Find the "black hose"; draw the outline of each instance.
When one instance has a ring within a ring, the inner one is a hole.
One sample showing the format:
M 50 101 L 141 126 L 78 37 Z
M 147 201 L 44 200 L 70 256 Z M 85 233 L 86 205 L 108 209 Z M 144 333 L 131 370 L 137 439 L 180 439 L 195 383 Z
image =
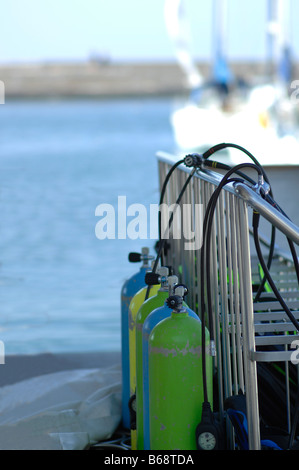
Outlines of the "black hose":
M 203 154 L 203 159 L 205 160 L 209 158 L 210 156 L 219 151 L 223 150 L 227 148 L 234 148 L 239 150 L 244 153 L 252 160 L 254 164 L 260 168 L 263 173 L 265 179 L 269 184 L 269 181 L 265 172 L 263 168 L 259 162 L 248 150 L 241 146 L 237 144 L 229 143 L 222 143 L 214 146 L 209 149 L 205 152 Z
M 299 390 L 298 388 L 295 404 L 293 420 L 290 436 L 289 435 L 288 449 L 291 450 L 293 446 L 295 436 L 295 432 L 296 432 L 299 415 Z
M 222 163 L 214 161 L 208 163 L 208 159 L 215 153 L 219 151 L 223 150 L 227 148 L 234 148 L 246 154 L 261 170 L 263 174 L 265 180 L 269 185 L 269 180 L 265 171 L 261 165 L 255 157 L 248 150 L 241 146 L 237 144 L 229 143 L 221 143 L 212 147 L 205 152 L 202 157 L 204 160 L 206 165 L 216 168 L 227 170 L 230 169 L 229 165 Z M 269 270 L 273 260 L 274 253 L 276 232 L 276 228 L 272 225 L 270 246 L 267 265 Z M 258 300 L 264 288 L 266 281 L 266 276 L 264 275 L 257 292 L 255 296 L 255 301 L 259 301 Z M 236 173 L 243 177 L 252 184 L 254 184 L 253 180 L 239 171 L 236 171 Z M 273 198 L 273 194 L 270 186 L 270 193 L 269 199 L 272 198 L 272 201 L 276 204 Z M 277 208 L 280 209 L 278 206 L 277 204 Z

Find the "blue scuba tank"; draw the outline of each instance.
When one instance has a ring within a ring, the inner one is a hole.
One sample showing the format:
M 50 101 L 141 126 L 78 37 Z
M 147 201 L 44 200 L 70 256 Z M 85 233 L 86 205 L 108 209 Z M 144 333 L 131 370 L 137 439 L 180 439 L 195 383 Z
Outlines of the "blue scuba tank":
M 141 254 L 137 253 L 130 253 L 128 258 L 130 262 L 138 262 L 142 261 L 143 263 L 138 272 L 125 281 L 121 291 L 121 346 L 122 354 L 121 358 L 122 362 L 122 424 L 125 429 L 130 429 L 130 414 L 128 406 L 130 395 L 130 382 L 129 359 L 129 335 L 128 331 L 129 319 L 129 308 L 130 302 L 133 297 L 139 290 L 145 286 L 145 273 L 150 270 L 149 261 L 155 257 L 149 255 L 149 248 L 144 247 Z
M 155 326 L 163 320 L 171 316 L 172 310 L 165 301 L 163 306 L 152 311 L 143 323 L 142 334 L 143 369 L 143 440 L 144 450 L 150 450 L 150 428 L 149 405 L 149 371 L 148 367 L 149 355 L 149 345 L 148 343 L 150 335 Z M 169 288 L 169 296 L 176 294 L 184 297 L 187 292 L 186 286 L 177 285 L 177 276 L 171 276 L 168 278 Z M 190 317 L 192 317 L 200 321 L 198 315 L 188 307 L 187 307 L 185 303 L 185 307 Z

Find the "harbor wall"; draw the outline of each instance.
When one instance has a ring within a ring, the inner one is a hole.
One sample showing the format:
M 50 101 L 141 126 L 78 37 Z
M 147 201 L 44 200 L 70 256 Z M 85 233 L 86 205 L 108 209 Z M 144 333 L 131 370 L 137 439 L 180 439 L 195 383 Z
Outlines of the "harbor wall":
M 116 96 L 133 96 L 174 95 L 187 93 L 188 89 L 185 75 L 177 63 L 104 63 L 93 61 L 79 63 L 40 63 L 4 64 L 0 65 L 0 81 L 4 82 L 6 99 L 11 98 L 70 97 L 98 98 Z M 240 63 L 231 63 L 231 68 L 235 74 L 247 81 L 255 80 L 264 77 L 267 69 L 264 63 Z M 200 71 L 205 78 L 209 77 L 211 65 L 207 63 L 197 64 Z

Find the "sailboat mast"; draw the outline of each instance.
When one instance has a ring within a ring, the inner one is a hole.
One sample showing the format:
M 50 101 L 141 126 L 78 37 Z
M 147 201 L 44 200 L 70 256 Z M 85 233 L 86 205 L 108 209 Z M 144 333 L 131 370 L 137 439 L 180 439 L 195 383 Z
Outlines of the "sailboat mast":
M 278 48 L 278 76 L 280 81 L 287 87 L 288 87 L 292 78 L 292 69 L 291 46 L 291 0 L 278 0 L 278 16 L 280 24 L 280 32 Z
M 165 0 L 164 7 L 164 14 L 167 31 L 174 45 L 176 55 L 179 63 L 186 76 L 188 86 L 191 90 L 199 87 L 203 84 L 203 79 L 195 63 L 191 49 L 191 35 L 189 22 L 187 18 L 185 0 Z
M 227 53 L 227 34 L 228 12 L 228 5 L 227 0 L 213 0 L 213 15 L 214 23 L 213 27 L 214 49 L 214 59 L 216 63 L 219 60 L 225 60 Z
M 213 0 L 213 26 L 212 30 L 214 47 L 213 56 L 213 74 L 215 83 L 224 87 L 228 87 L 233 78 L 228 63 L 228 49 L 227 45 L 228 31 L 228 0 Z
M 291 70 L 292 66 L 291 61 L 291 0 L 268 0 L 268 13 L 267 36 L 267 54 L 268 58 L 267 65 L 268 71 L 267 69 L 268 78 L 274 81 L 284 82 L 286 85 L 291 79 Z

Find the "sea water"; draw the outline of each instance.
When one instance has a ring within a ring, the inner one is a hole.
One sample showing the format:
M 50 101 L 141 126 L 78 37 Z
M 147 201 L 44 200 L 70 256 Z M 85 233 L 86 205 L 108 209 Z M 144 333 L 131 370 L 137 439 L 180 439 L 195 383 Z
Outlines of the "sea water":
M 174 145 L 169 118 L 172 107 L 171 98 L 123 98 L 88 101 L 38 101 L 8 102 L 0 108 L 0 338 L 5 343 L 5 354 L 31 354 L 43 352 L 120 351 L 120 293 L 123 282 L 140 267 L 128 262 L 128 253 L 149 245 L 152 253 L 155 240 L 132 239 L 128 237 L 121 239 L 98 239 L 95 229 L 98 219 L 94 213 L 100 204 L 111 204 L 117 213 L 118 196 L 125 196 L 127 205 L 138 203 L 148 207 L 159 202 L 159 187 L 156 151 L 173 151 Z

